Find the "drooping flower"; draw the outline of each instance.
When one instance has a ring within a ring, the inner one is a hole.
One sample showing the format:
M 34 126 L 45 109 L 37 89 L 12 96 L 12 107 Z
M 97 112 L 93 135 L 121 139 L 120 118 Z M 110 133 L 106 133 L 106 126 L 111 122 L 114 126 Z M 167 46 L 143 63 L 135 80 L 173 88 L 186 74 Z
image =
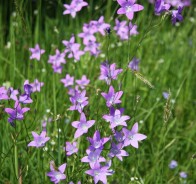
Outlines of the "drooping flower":
M 71 144 L 70 142 L 66 142 L 66 145 L 65 150 L 67 151 L 66 155 L 69 156 L 73 154 L 78 152 L 77 143 L 78 142 L 74 142 Z
M 128 19 L 132 20 L 134 16 L 134 12 L 137 12 L 142 10 L 145 8 L 141 5 L 137 4 L 135 4 L 136 0 L 117 0 L 118 4 L 122 7 L 118 9 L 117 14 L 124 14 L 126 15 Z
M 103 118 L 108 122 L 110 122 L 110 127 L 111 129 L 115 128 L 115 127 L 120 125 L 123 126 L 127 126 L 126 121 L 127 120 L 131 118 L 128 116 L 122 116 L 122 112 L 120 110 L 116 109 L 112 115 L 110 112 L 110 115 L 104 115 Z
M 76 128 L 77 128 L 77 129 L 74 135 L 74 138 L 77 138 L 86 133 L 87 133 L 89 128 L 94 125 L 95 121 L 96 120 L 92 120 L 86 121 L 86 117 L 84 113 L 81 113 L 80 120 L 81 121 L 76 121 L 72 122 L 72 126 Z
M 114 63 L 110 65 L 106 62 L 102 63 L 100 67 L 101 73 L 99 79 L 101 80 L 105 80 L 108 85 L 110 85 L 111 81 L 112 80 L 116 80 L 118 76 L 123 70 L 121 69 L 116 69 L 116 64 Z
M 181 15 L 182 13 L 183 7 L 178 7 L 178 10 L 172 10 L 172 24 L 175 25 L 177 21 L 182 22 L 183 20 L 183 16 Z
M 171 6 L 171 5 L 164 2 L 164 0 L 156 0 L 155 3 L 155 13 L 156 15 L 160 15 L 161 13 L 169 10 Z
M 16 120 L 23 120 L 24 118 L 24 113 L 30 110 L 31 109 L 26 107 L 22 108 L 21 107 L 21 106 L 19 102 L 17 100 L 15 103 L 14 109 L 10 108 L 5 108 L 5 112 L 9 114 L 8 122 L 13 126 L 15 125 L 14 122 Z
M 130 131 L 125 128 L 122 129 L 123 132 L 125 136 L 124 145 L 125 146 L 127 146 L 131 144 L 133 147 L 138 148 L 139 146 L 138 147 L 138 142 L 147 138 L 147 136 L 143 134 L 138 133 L 138 123 L 135 123 L 132 128 L 131 131 Z
M 50 164 L 50 169 L 51 171 L 47 173 L 47 176 L 49 176 L 51 181 L 56 184 L 60 182 L 61 180 L 65 180 L 66 179 L 66 175 L 64 174 L 63 174 L 66 168 L 66 163 L 65 163 L 58 167 L 58 169 L 55 168 L 55 166 L 54 161 L 51 161 Z
M 36 147 L 39 148 L 37 147 L 41 147 L 45 146 L 45 144 L 50 138 L 51 137 L 46 137 L 46 131 L 42 131 L 40 135 L 39 136 L 36 132 L 32 132 L 32 134 L 34 138 L 34 140 L 29 143 L 28 146 Z
M 36 44 L 35 48 L 29 48 L 30 52 L 31 50 L 32 56 L 31 54 L 30 59 L 35 59 L 39 61 L 40 61 L 40 58 L 43 53 L 45 53 L 45 50 L 41 49 L 40 50 L 39 44 Z
M 178 165 L 177 161 L 173 160 L 172 160 L 169 165 L 169 168 L 172 169 L 176 168 Z
M 82 90 L 83 89 L 89 84 L 90 80 L 88 79 L 87 79 L 86 75 L 83 75 L 81 79 L 82 80 L 76 80 L 76 82 L 79 86 Z
M 8 100 L 9 98 L 8 94 L 7 93 L 7 89 L 6 91 L 5 87 L 0 87 L 0 100 Z
M 24 93 L 23 94 L 19 96 L 19 102 L 25 104 L 32 103 L 33 101 L 31 98 L 31 93 L 33 92 L 32 89 L 33 88 L 31 84 L 30 85 L 28 80 L 27 79 L 24 83 L 23 89 L 24 87 Z
M 112 105 L 121 103 L 121 100 L 120 99 L 123 93 L 123 91 L 119 91 L 115 93 L 113 86 L 110 86 L 109 91 L 110 92 L 106 93 L 102 92 L 101 95 L 106 99 L 106 103 L 107 107 L 111 107 Z
M 129 68 L 134 71 L 138 71 L 139 69 L 138 65 L 139 65 L 140 60 L 134 57 L 130 63 L 128 65 Z
M 108 164 L 104 166 L 101 166 L 98 162 L 96 163 L 95 163 L 94 167 L 89 170 L 85 171 L 86 174 L 93 176 L 95 184 L 96 184 L 100 181 L 104 182 L 103 183 L 103 184 L 107 184 L 107 176 L 111 175 L 114 173 L 112 172 L 114 171 L 110 170 L 109 169 L 111 165 L 112 164 Z
M 39 82 L 38 79 L 35 79 L 33 83 L 29 84 L 32 86 L 32 92 L 36 92 L 36 91 L 40 92 L 41 88 L 44 84 L 43 82 Z
M 74 83 L 74 77 L 73 77 L 68 74 L 66 74 L 65 78 L 61 79 L 61 81 L 64 85 L 64 87 L 68 87 L 73 85 Z
M 88 104 L 88 97 L 85 97 L 86 93 L 86 91 L 84 90 L 81 92 L 77 90 L 75 90 L 75 92 L 74 96 L 70 97 L 70 102 L 71 100 L 72 106 L 68 109 L 71 110 L 78 110 L 79 114 L 80 113 L 82 112 L 84 107 Z
M 103 150 L 97 149 L 93 151 L 92 150 L 88 150 L 86 151 L 88 155 L 89 156 L 84 156 L 81 160 L 81 162 L 85 162 L 89 163 L 91 168 L 93 168 L 95 164 L 101 162 L 105 162 L 106 160 L 104 157 L 100 156 L 100 155 L 102 151 Z
M 111 156 L 111 158 L 116 156 L 118 159 L 122 161 L 124 159 L 121 157 L 125 156 L 129 156 L 129 155 L 126 151 L 122 150 L 123 146 L 123 144 L 121 143 L 117 144 L 117 145 L 113 142 L 112 142 L 110 151 L 108 155 L 110 158 Z
M 91 138 L 89 137 L 88 139 L 91 145 L 89 147 L 90 150 L 94 150 L 98 149 L 102 150 L 103 148 L 103 146 L 110 138 L 105 137 L 103 138 L 100 137 L 100 132 L 97 130 L 96 130 L 93 136 L 93 138 Z

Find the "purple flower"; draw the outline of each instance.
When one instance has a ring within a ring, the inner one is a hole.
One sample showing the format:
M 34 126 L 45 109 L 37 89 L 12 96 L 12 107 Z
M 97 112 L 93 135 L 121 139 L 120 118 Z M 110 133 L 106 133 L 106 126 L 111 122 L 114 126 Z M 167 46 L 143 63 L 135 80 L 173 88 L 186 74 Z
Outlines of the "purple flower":
M 91 168 L 93 168 L 95 164 L 100 162 L 104 162 L 106 161 L 104 157 L 100 156 L 102 150 L 98 149 L 93 151 L 88 150 L 86 151 L 88 155 L 88 156 L 83 157 L 81 160 L 81 162 L 85 162 L 89 163 Z
M 94 125 L 95 121 L 96 120 L 92 120 L 86 121 L 86 117 L 84 113 L 81 113 L 80 120 L 81 121 L 76 121 L 72 122 L 72 126 L 78 129 L 76 131 L 74 137 L 74 138 L 78 138 L 79 137 L 85 133 L 87 133 L 89 128 Z
M 97 56 L 101 53 L 100 52 L 99 48 L 100 44 L 96 42 L 89 41 L 87 44 L 88 45 L 85 45 L 84 51 L 87 52 L 89 51 L 91 55 L 96 56 Z
M 116 156 L 118 159 L 122 161 L 123 160 L 122 157 L 125 156 L 129 156 L 129 155 L 126 151 L 122 150 L 123 146 L 123 144 L 121 143 L 116 145 L 114 142 L 112 142 L 111 147 L 110 153 L 108 154 L 109 158 L 110 156 L 111 158 Z
M 104 20 L 104 16 L 101 16 L 98 21 L 92 21 L 92 23 L 96 30 L 96 32 L 99 32 L 103 35 L 105 35 L 105 31 L 107 27 L 108 29 L 110 26 L 110 24 L 105 23 Z
M 104 182 L 103 183 L 103 184 L 107 184 L 107 177 L 108 175 L 112 175 L 113 173 L 112 169 L 111 171 L 110 169 L 109 171 L 110 165 L 101 166 L 98 162 L 94 165 L 94 167 L 89 170 L 88 169 L 85 173 L 94 177 L 94 180 L 95 184 L 96 184 L 100 181 Z
M 45 146 L 45 144 L 50 138 L 51 137 L 46 137 L 46 131 L 42 131 L 40 135 L 39 136 L 36 132 L 32 132 L 32 134 L 34 138 L 34 140 L 29 143 L 28 146 L 36 147 L 36 148 Z
M 5 112 L 9 114 L 8 122 L 12 124 L 11 125 L 15 126 L 14 125 L 13 121 L 16 120 L 22 120 L 24 119 L 24 115 L 23 114 L 28 111 L 30 110 L 30 108 L 26 108 L 25 106 L 25 108 L 21 108 L 21 106 L 19 102 L 17 100 L 15 103 L 14 109 L 9 108 L 5 108 Z
M 36 92 L 36 91 L 40 92 L 41 88 L 44 84 L 43 82 L 39 82 L 37 78 L 36 80 L 35 78 L 34 83 L 29 84 L 32 86 L 32 92 Z
M 73 1 L 71 2 L 77 6 L 77 10 L 79 11 L 83 8 L 81 7 L 88 6 L 88 3 L 83 0 L 72 0 Z
M 121 21 L 121 22 L 117 19 L 115 19 L 115 23 L 114 30 L 115 30 L 117 35 L 119 36 L 121 40 L 126 40 L 129 38 L 129 34 L 128 36 L 129 32 L 129 29 L 127 25 L 127 21 Z
M 63 15 L 70 14 L 71 14 L 71 15 L 74 19 L 76 15 L 76 13 L 78 10 L 77 11 L 77 6 L 75 4 L 71 3 L 70 5 L 66 4 L 64 4 L 64 6 L 66 9 L 63 13 Z
M 30 85 L 28 80 L 27 79 L 24 83 L 24 88 L 23 86 L 24 90 L 24 92 L 21 96 L 20 94 L 19 101 L 19 102 L 25 104 L 31 103 L 34 101 L 31 99 L 32 87 L 33 89 L 32 85 Z
M 103 149 L 103 145 L 111 138 L 104 137 L 106 138 L 101 138 L 100 136 L 100 132 L 97 130 L 96 130 L 93 136 L 93 138 L 91 138 L 89 137 L 88 139 L 91 145 L 90 145 L 89 149 L 92 150 L 100 149 L 101 150 Z
M 72 34 L 72 38 L 71 36 L 70 41 L 63 40 L 62 43 L 66 46 L 66 50 L 65 48 L 64 53 L 65 53 L 67 54 L 68 52 L 68 58 L 73 58 L 74 56 L 74 58 L 77 62 L 80 58 L 80 55 L 81 57 L 84 53 L 84 51 L 80 51 L 79 48 L 80 48 L 80 44 L 76 43 L 75 42 L 75 38 Z
M 183 18 L 181 14 L 182 14 L 183 7 L 179 7 L 178 10 L 172 10 L 172 24 L 175 25 L 177 21 L 182 22 L 183 20 Z
M 187 179 L 187 173 L 183 171 L 179 173 L 180 177 L 185 179 L 186 177 Z
M 71 110 L 78 110 L 79 113 L 81 113 L 83 109 L 88 103 L 88 97 L 85 97 L 86 93 L 85 89 L 84 91 L 80 92 L 79 91 L 75 91 L 75 92 L 74 96 L 70 97 L 70 102 L 71 100 L 72 106 L 68 109 Z
M 140 60 L 134 57 L 133 59 L 128 65 L 129 68 L 134 71 L 138 71 L 139 69 L 138 65 L 140 61 Z
M 110 86 L 108 94 L 103 92 L 100 94 L 106 99 L 106 103 L 107 107 L 111 107 L 112 105 L 121 103 L 121 100 L 120 99 L 123 93 L 123 91 L 120 91 L 115 93 L 114 88 L 111 86 Z
M 31 50 L 32 56 L 31 54 L 30 59 L 35 59 L 39 61 L 40 61 L 40 58 L 43 53 L 45 53 L 45 50 L 41 49 L 40 50 L 39 44 L 36 44 L 35 48 L 29 48 L 30 52 Z
M 171 5 L 170 4 L 166 4 L 164 1 L 165 0 L 156 0 L 155 3 L 155 13 L 156 15 L 160 15 L 161 13 L 169 10 Z
M 164 92 L 162 93 L 164 98 L 167 99 L 169 98 L 170 94 L 168 92 Z
M 18 90 L 14 90 L 12 87 L 8 89 L 9 97 L 9 98 L 14 100 L 15 101 L 19 100 L 18 99 L 17 95 L 19 94 Z
M 128 116 L 121 116 L 122 114 L 120 110 L 116 109 L 115 112 L 109 115 L 104 115 L 103 117 L 106 121 L 111 123 L 110 126 L 111 129 L 115 128 L 117 126 L 121 125 L 123 126 L 127 126 L 126 121 L 127 120 L 131 118 Z
M 0 100 L 8 100 L 9 98 L 7 92 L 8 91 L 4 88 L 6 87 L 0 87 Z
M 83 38 L 83 42 L 86 46 L 87 45 L 89 41 L 95 42 L 96 41 L 96 37 L 94 35 L 94 31 L 91 30 L 93 29 L 89 29 L 85 26 L 83 26 L 83 32 L 78 34 L 79 37 L 82 38 Z
M 50 164 L 50 169 L 51 171 L 47 173 L 47 176 L 49 176 L 51 181 L 56 184 L 60 182 L 61 180 L 65 180 L 66 179 L 66 175 L 64 174 L 63 174 L 65 170 L 66 166 L 66 163 L 61 165 L 61 166 L 58 167 L 58 170 L 56 170 L 54 163 L 54 161 L 51 161 Z
M 190 0 L 165 0 L 165 1 L 175 7 L 179 7 L 179 6 L 183 7 L 186 6 L 190 6 L 191 2 Z
M 147 138 L 147 136 L 143 134 L 138 133 L 138 123 L 135 123 L 132 128 L 131 131 L 130 131 L 125 128 L 123 128 L 123 132 L 125 136 L 124 145 L 125 146 L 127 146 L 131 144 L 133 147 L 138 148 L 138 142 Z
M 133 19 L 134 13 L 135 12 L 137 12 L 142 10 L 145 8 L 141 5 L 137 4 L 135 4 L 136 0 L 117 0 L 118 4 L 122 7 L 119 9 L 118 8 L 117 14 L 126 14 L 127 18 L 131 20 Z
M 169 168 L 172 169 L 176 168 L 178 165 L 177 161 L 173 160 L 172 160 L 169 165 Z
M 84 89 L 86 85 L 87 86 L 89 84 L 90 80 L 88 79 L 87 79 L 86 75 L 83 75 L 81 79 L 82 80 L 76 80 L 76 83 L 81 87 L 79 88 Z
M 72 77 L 68 74 L 66 74 L 66 77 L 62 79 L 61 78 L 61 82 L 64 84 L 64 87 L 68 87 L 73 85 L 74 83 L 74 77 Z
M 129 25 L 129 29 L 130 31 L 129 32 L 130 36 L 139 34 L 137 30 L 137 25 L 133 24 L 130 22 Z
M 116 80 L 118 76 L 123 70 L 121 69 L 116 69 L 116 64 L 114 63 L 110 65 L 107 64 L 107 62 L 103 62 L 105 63 L 102 63 L 100 67 L 101 73 L 100 77 L 98 78 L 101 80 L 105 80 L 108 85 L 112 84 L 111 83 L 111 80 Z
M 65 64 L 66 62 L 66 61 L 64 57 L 65 57 L 66 53 L 62 52 L 64 53 L 60 53 L 60 52 L 57 48 L 56 50 L 56 54 L 54 55 L 49 56 L 48 64 L 49 63 L 53 64 L 52 65 L 52 69 L 53 67 L 54 72 L 58 73 L 62 73 L 62 68 L 61 64 Z
M 121 132 L 115 131 L 115 132 L 114 136 L 116 140 L 118 143 L 122 143 L 124 141 L 125 137 L 122 131 Z
M 70 142 L 66 142 L 66 145 L 65 150 L 67 151 L 66 155 L 69 156 L 73 154 L 78 152 L 77 143 L 75 142 L 74 141 L 72 145 Z

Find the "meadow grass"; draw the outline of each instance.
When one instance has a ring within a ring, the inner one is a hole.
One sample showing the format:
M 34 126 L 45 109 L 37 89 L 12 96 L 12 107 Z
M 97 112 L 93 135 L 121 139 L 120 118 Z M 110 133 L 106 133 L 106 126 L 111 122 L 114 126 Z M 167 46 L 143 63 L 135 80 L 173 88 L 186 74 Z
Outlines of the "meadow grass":
M 139 1 L 145 6 L 145 10 L 137 14 L 133 21 L 138 25 L 139 34 L 128 41 L 119 41 L 113 30 L 110 36 L 98 36 L 98 40 L 102 45 L 102 52 L 106 56 L 94 58 L 89 55 L 82 56 L 80 62 L 74 63 L 72 59 L 67 59 L 62 75 L 53 73 L 51 66 L 47 63 L 49 54 L 54 54 L 57 47 L 61 52 L 64 48 L 61 40 L 69 40 L 70 36 L 82 32 L 83 23 L 87 23 L 92 19 L 96 20 L 103 14 L 107 22 L 113 26 L 115 17 L 118 17 L 116 13 L 117 5 L 115 1 L 109 0 L 107 1 L 89 1 L 89 7 L 83 10 L 73 19 L 68 15 L 63 17 L 62 13 L 64 9 L 61 1 L 50 2 L 39 1 L 32 3 L 25 1 L 1 2 L 0 11 L 0 87 L 4 83 L 8 83 L 15 88 L 22 88 L 24 82 L 27 78 L 31 82 L 36 78 L 45 83 L 41 91 L 32 95 L 34 103 L 28 106 L 32 108 L 23 121 L 17 123 L 14 129 L 7 121 L 7 115 L 4 111 L 4 107 L 14 107 L 12 102 L 4 103 L 0 101 L 0 123 L 1 127 L 0 136 L 0 183 L 14 184 L 19 183 L 32 183 L 36 184 L 51 183 L 46 175 L 49 170 L 49 161 L 54 160 L 57 166 L 66 162 L 68 166 L 66 170 L 67 179 L 61 183 L 80 181 L 84 183 L 93 183 L 92 177 L 83 173 L 89 168 L 87 164 L 81 163 L 80 159 L 84 156 L 88 144 L 85 136 L 79 139 L 79 151 L 77 156 L 66 157 L 63 147 L 65 142 L 73 140 L 75 130 L 70 123 L 79 119 L 79 113 L 67 110 L 70 106 L 69 97 L 66 90 L 60 80 L 68 73 L 78 79 L 84 74 L 91 80 L 90 84 L 87 88 L 87 95 L 89 99 L 89 105 L 84 109 L 88 119 L 95 119 L 96 123 L 89 131 L 87 136 L 91 137 L 96 129 L 100 130 L 102 136 L 108 136 L 112 133 L 102 116 L 108 113 L 105 102 L 100 93 L 108 91 L 108 86 L 102 81 L 97 80 L 100 74 L 100 63 L 107 58 L 112 62 L 116 62 L 117 66 L 124 69 L 118 80 L 112 83 L 116 90 L 120 85 L 124 93 L 122 99 L 122 105 L 125 109 L 125 114 L 131 116 L 128 127 L 132 126 L 134 122 L 139 122 L 140 131 L 148 136 L 140 145 L 140 149 L 126 148 L 131 156 L 123 158 L 123 163 L 116 159 L 113 160 L 112 169 L 116 172 L 108 178 L 108 182 L 115 184 L 141 183 L 150 184 L 160 184 L 164 183 L 173 184 L 183 183 L 185 181 L 179 178 L 179 172 L 184 171 L 188 173 L 187 183 L 193 184 L 196 182 L 195 163 L 193 156 L 196 152 L 196 110 L 196 12 L 194 5 L 184 10 L 185 20 L 178 26 L 172 26 L 169 17 L 156 17 L 153 12 L 153 7 L 146 2 Z M 46 144 L 47 150 L 27 147 L 28 142 L 32 141 L 31 131 L 41 132 L 43 116 L 54 119 L 47 126 L 47 131 L 50 141 Z M 30 53 L 28 49 L 37 43 L 46 50 L 40 62 L 29 59 Z M 134 57 L 140 58 L 139 71 L 144 78 L 138 77 L 127 68 L 127 64 Z M 163 91 L 171 91 L 171 100 L 166 108 L 167 101 L 162 96 Z M 178 167 L 174 170 L 169 169 L 168 165 L 173 159 L 178 161 Z M 144 83 L 144 79 L 148 80 L 153 86 L 152 88 Z M 164 113 L 169 113 L 169 117 L 164 118 Z M 77 37 L 77 42 L 82 43 L 81 39 Z M 7 42 L 11 44 L 10 48 L 6 47 Z M 121 20 L 127 19 L 125 16 L 121 16 Z M 138 179 L 131 180 L 134 176 Z M 47 108 L 51 112 L 46 112 Z M 34 14 L 34 10 L 38 11 Z

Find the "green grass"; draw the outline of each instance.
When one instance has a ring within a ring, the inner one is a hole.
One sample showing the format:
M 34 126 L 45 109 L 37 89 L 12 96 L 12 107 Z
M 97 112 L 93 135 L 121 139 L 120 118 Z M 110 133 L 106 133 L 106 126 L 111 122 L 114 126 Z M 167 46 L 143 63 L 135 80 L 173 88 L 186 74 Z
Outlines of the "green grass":
M 92 81 L 87 88 L 87 95 L 89 99 L 89 105 L 84 109 L 88 119 L 95 119 L 96 123 L 90 130 L 86 136 L 91 137 L 97 127 L 101 132 L 102 136 L 108 136 L 112 133 L 107 123 L 102 119 L 102 115 L 108 113 L 105 102 L 100 93 L 109 90 L 104 81 L 97 81 L 100 73 L 100 63 L 106 59 L 99 57 L 95 58 L 87 55 L 83 56 L 79 62 L 75 63 L 68 58 L 62 74 L 54 74 L 51 67 L 47 62 L 49 54 L 53 55 L 56 48 L 62 51 L 64 47 L 61 41 L 70 39 L 71 34 L 77 34 L 81 32 L 83 23 L 87 23 L 92 19 L 97 19 L 103 14 L 110 24 L 114 26 L 114 20 L 110 16 L 116 15 L 117 3 L 111 0 L 98 2 L 90 1 L 90 7 L 83 9 L 74 20 L 69 15 L 63 16 L 63 5 L 60 0 L 56 3 L 38 1 L 34 4 L 27 1 L 15 1 L 11 3 L 7 2 L 0 4 L 0 52 L 0 86 L 9 81 L 12 87 L 22 89 L 25 78 L 32 82 L 36 78 L 45 83 L 41 91 L 32 95 L 34 102 L 30 106 L 31 110 L 26 115 L 24 121 L 16 123 L 16 128 L 11 127 L 7 121 L 7 115 L 4 111 L 4 107 L 13 107 L 13 102 L 0 101 L 0 151 L 1 155 L 0 162 L 0 183 L 33 183 L 37 184 L 50 183 L 49 179 L 46 175 L 49 170 L 49 161 L 54 160 L 57 166 L 67 162 L 67 180 L 61 183 L 67 183 L 71 180 L 75 182 L 80 180 L 84 183 L 92 183 L 92 178 L 84 173 L 88 168 L 88 164 L 79 162 L 88 146 L 85 135 L 78 140 L 80 144 L 78 156 L 66 157 L 62 148 L 66 141 L 72 141 L 75 130 L 70 123 L 79 119 L 79 113 L 66 110 L 70 107 L 69 97 L 66 90 L 60 80 L 68 73 L 78 79 L 84 74 Z M 151 88 L 138 78 L 129 70 L 125 70 L 113 84 L 117 90 L 120 83 L 124 92 L 122 99 L 122 105 L 125 109 L 125 114 L 132 117 L 127 126 L 131 128 L 134 122 L 139 122 L 140 132 L 145 134 L 148 138 L 141 142 L 138 150 L 128 146 L 126 150 L 131 156 L 123 158 L 123 162 L 113 158 L 112 169 L 116 171 L 113 176 L 108 177 L 108 182 L 113 184 L 118 183 L 126 184 L 131 183 L 159 184 L 166 183 L 173 184 L 184 183 L 179 177 L 180 170 L 188 173 L 187 183 L 194 184 L 196 180 L 195 169 L 195 161 L 192 157 L 196 152 L 196 116 L 195 112 L 196 104 L 196 19 L 190 21 L 191 17 L 196 17 L 196 11 L 191 7 L 184 10 L 185 19 L 178 27 L 171 25 L 170 18 L 166 18 L 161 21 L 161 17 L 154 16 L 153 9 L 148 3 L 144 3 L 145 10 L 136 14 L 133 22 L 137 23 L 140 34 L 129 41 L 122 42 L 122 46 L 118 46 L 119 41 L 116 37 L 114 30 L 109 37 L 98 36 L 98 40 L 102 45 L 102 52 L 108 57 L 111 62 L 116 62 L 118 66 L 126 69 L 127 63 L 135 56 L 141 59 L 140 66 L 140 72 L 155 88 Z M 48 135 L 51 139 L 46 146 L 48 150 L 32 148 L 26 146 L 32 139 L 31 131 L 41 132 L 41 124 L 44 116 L 54 118 L 47 126 Z M 29 59 L 30 54 L 28 49 L 37 43 L 46 50 L 40 62 Z M 170 90 L 171 94 L 170 108 L 171 114 L 167 122 L 164 122 L 164 112 L 166 101 L 162 96 L 162 92 Z M 169 170 L 168 165 L 172 159 L 177 160 L 179 165 L 175 170 Z M 5 47 L 8 41 L 12 44 L 10 48 Z M 137 177 L 139 180 L 131 181 L 130 177 Z M 37 15 L 33 14 L 33 8 L 37 9 Z M 126 20 L 126 16 L 121 16 L 120 20 Z M 14 10 L 17 17 L 11 15 Z M 107 55 L 108 43 L 109 41 L 109 50 Z M 77 37 L 79 44 L 82 41 Z M 50 108 L 50 113 L 45 112 Z M 57 115 L 61 116 L 57 120 Z M 60 127 L 61 132 L 57 132 Z

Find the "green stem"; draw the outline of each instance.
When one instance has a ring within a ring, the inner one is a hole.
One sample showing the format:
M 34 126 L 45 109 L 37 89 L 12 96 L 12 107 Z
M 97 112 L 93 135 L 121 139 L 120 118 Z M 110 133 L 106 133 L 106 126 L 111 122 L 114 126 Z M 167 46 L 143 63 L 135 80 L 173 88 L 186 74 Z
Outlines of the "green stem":
M 18 172 L 19 174 L 18 169 L 18 152 L 17 145 L 17 141 L 18 140 L 14 139 L 14 159 L 15 173 L 16 177 L 18 181 L 18 183 L 20 183 L 19 180 L 19 175 Z

